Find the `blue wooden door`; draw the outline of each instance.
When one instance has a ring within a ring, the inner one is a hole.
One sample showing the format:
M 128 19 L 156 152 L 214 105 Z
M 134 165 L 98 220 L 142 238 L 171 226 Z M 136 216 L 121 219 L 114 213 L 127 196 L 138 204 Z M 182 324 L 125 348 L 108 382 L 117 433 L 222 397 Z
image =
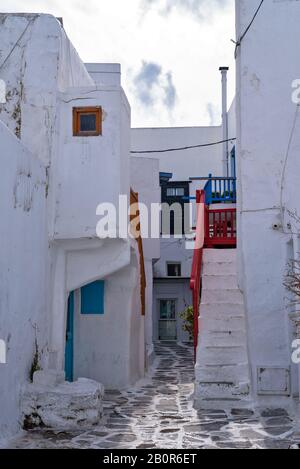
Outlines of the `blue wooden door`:
M 65 368 L 66 380 L 72 382 L 73 380 L 73 364 L 74 360 L 73 356 L 74 352 L 74 292 L 71 292 L 69 296 L 68 303 L 67 323 L 66 332 L 66 338 L 65 361 Z

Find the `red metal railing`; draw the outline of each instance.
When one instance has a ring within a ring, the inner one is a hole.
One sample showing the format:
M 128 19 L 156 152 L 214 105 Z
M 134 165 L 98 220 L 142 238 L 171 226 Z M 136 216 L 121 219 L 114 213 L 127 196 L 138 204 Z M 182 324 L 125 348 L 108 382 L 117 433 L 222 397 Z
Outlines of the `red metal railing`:
M 205 247 L 209 248 L 218 247 L 236 247 L 236 209 L 216 209 L 210 210 L 206 206 L 206 226 L 205 243 Z
M 199 311 L 201 291 L 201 280 L 202 272 L 203 248 L 225 247 L 236 247 L 236 209 L 217 209 L 209 210 L 209 207 L 205 205 L 205 191 L 201 190 L 196 192 L 197 213 L 196 236 L 191 278 L 190 287 L 193 293 L 194 327 L 194 340 L 195 358 L 198 344 L 198 331 Z

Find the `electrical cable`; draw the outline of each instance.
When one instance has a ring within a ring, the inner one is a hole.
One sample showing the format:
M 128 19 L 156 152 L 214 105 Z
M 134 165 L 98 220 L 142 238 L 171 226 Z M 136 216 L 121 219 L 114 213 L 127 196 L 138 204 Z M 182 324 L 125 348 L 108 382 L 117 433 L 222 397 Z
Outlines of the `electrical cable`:
M 281 176 L 280 197 L 280 210 L 281 220 L 283 231 L 284 233 L 285 231 L 284 226 L 284 222 L 285 208 L 283 205 L 283 197 L 285 181 L 286 171 L 287 169 L 290 152 L 296 128 L 299 115 L 300 104 L 299 106 L 299 103 L 296 107 L 295 115 L 293 121 L 293 123 L 289 138 L 286 155 L 285 156 L 282 174 Z
M 209 143 L 182 147 L 165 149 L 161 150 L 146 150 L 132 151 L 129 153 L 134 154 L 144 154 L 163 153 L 169 152 L 182 151 L 192 149 L 207 147 L 214 146 L 222 144 L 229 142 L 232 142 L 236 140 L 236 138 L 229 138 L 231 139 Z
M 240 37 L 237 42 L 232 40 L 232 42 L 234 42 L 236 46 L 235 49 L 235 59 L 237 56 L 237 51 L 239 47 L 240 47 L 243 40 L 249 31 L 253 24 L 264 2 L 264 0 L 261 0 L 261 1 L 251 21 L 247 27 L 244 32 Z
M 18 39 L 9 53 L 3 62 L 0 66 L 0 69 L 4 68 L 3 67 L 7 62 L 11 56 L 17 46 L 23 37 L 26 33 L 29 27 L 33 22 L 36 18 L 36 15 L 33 19 L 32 17 L 31 19 L 26 26 L 24 30 Z

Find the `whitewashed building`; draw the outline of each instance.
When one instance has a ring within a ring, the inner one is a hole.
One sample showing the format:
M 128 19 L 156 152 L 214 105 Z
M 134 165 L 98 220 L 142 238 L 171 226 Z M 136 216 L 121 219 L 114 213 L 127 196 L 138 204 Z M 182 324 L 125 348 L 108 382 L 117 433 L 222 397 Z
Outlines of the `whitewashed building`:
M 69 381 L 85 378 L 97 381 L 112 389 L 126 388 L 144 375 L 147 357 L 152 355 L 151 332 L 143 314 L 152 310 L 152 258 L 159 258 L 159 244 L 146 244 L 145 270 L 140 246 L 135 239 L 119 235 L 114 239 L 99 239 L 97 228 L 101 213 L 96 211 L 99 204 L 109 203 L 119 208 L 119 195 L 128 196 L 123 215 L 129 219 L 129 204 L 131 189 L 136 192 L 141 188 L 139 175 L 141 171 L 131 173 L 130 146 L 130 107 L 121 86 L 119 65 L 106 64 L 84 64 L 68 39 L 60 22 L 50 15 L 22 14 L 0 14 L 0 40 L 1 46 L 0 77 L 6 85 L 6 99 L 0 106 L 1 176 L 1 222 L 0 337 L 6 344 L 6 364 L 0 364 L 0 393 L 1 399 L 0 438 L 8 437 L 19 429 L 22 388 L 36 369 L 42 368 L 51 377 L 55 372 L 59 380 L 64 370 Z M 159 180 L 158 170 L 151 166 L 152 178 L 148 185 L 148 191 L 155 190 Z
M 237 252 L 210 250 L 203 251 L 202 294 L 200 301 L 199 342 L 197 354 L 195 403 L 200 407 L 215 406 L 215 408 L 254 406 L 260 408 L 284 408 L 293 412 L 299 405 L 299 364 L 292 360 L 294 338 L 299 338 L 299 319 L 298 306 L 292 305 L 290 296 L 284 285 L 288 262 L 299 259 L 299 200 L 297 193 L 300 170 L 299 163 L 299 67 L 295 58 L 299 42 L 300 2 L 256 1 L 236 0 L 236 71 L 237 75 L 236 98 L 228 114 L 230 136 L 236 134 L 237 192 Z M 231 232 L 227 224 L 226 235 Z
M 178 149 L 186 147 L 196 147 L 202 144 L 222 141 L 222 126 L 202 127 L 194 127 L 152 128 L 136 128 L 131 130 L 131 147 L 137 159 L 146 160 L 152 159 L 159 161 L 161 201 L 170 205 L 174 203 L 189 204 L 189 197 L 195 195 L 196 190 L 204 187 L 206 181 L 191 180 L 191 178 L 198 177 L 208 178 L 209 174 L 216 176 L 221 176 L 223 171 L 222 160 L 222 144 L 204 148 L 195 148 L 183 149 L 178 151 L 160 152 L 169 149 Z M 171 229 L 170 237 L 160 239 L 160 258 L 154 265 L 153 318 L 153 340 L 186 342 L 190 341 L 189 334 L 183 330 L 184 322 L 181 317 L 181 313 L 192 304 L 192 296 L 190 288 L 190 280 L 193 256 L 193 248 L 187 248 L 187 238 L 177 239 Z M 191 232 L 195 222 L 195 202 L 191 201 L 191 210 L 184 214 L 187 237 Z
M 237 142 L 239 191 L 238 203 L 239 281 L 245 300 L 247 324 L 249 358 L 251 369 L 253 397 L 259 404 L 292 405 L 299 400 L 299 367 L 291 361 L 292 350 L 291 346 L 296 334 L 299 317 L 289 303 L 287 291 L 283 285 L 288 263 L 291 259 L 299 259 L 299 221 L 292 215 L 300 213 L 298 192 L 300 168 L 299 156 L 300 134 L 299 106 L 292 100 L 293 82 L 300 77 L 300 69 L 294 54 L 298 54 L 300 34 L 299 28 L 300 14 L 300 2 L 272 2 L 267 0 L 262 5 L 249 31 L 237 49 Z M 253 17 L 260 2 L 236 1 L 237 38 L 239 38 Z

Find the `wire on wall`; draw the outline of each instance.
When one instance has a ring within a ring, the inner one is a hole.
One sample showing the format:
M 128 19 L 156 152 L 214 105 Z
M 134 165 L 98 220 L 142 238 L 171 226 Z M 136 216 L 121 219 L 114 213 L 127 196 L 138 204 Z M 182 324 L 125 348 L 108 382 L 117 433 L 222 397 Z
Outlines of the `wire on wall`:
M 237 41 L 233 41 L 235 44 L 236 45 L 235 50 L 235 59 L 237 56 L 237 52 L 239 47 L 240 47 L 243 40 L 248 33 L 252 26 L 262 6 L 264 2 L 264 0 L 261 0 L 261 1 L 251 21 L 247 27 L 244 32 Z
M 24 30 L 18 39 L 9 53 L 0 66 L 0 69 L 2 69 L 9 59 L 13 53 L 15 49 L 19 44 L 19 43 L 22 39 L 26 33 L 30 26 L 35 20 L 37 16 L 34 17 L 29 20 Z
M 226 143 L 227 142 L 233 142 L 237 139 L 235 138 L 231 138 L 231 139 L 214 142 L 190 146 L 181 147 L 158 150 L 147 150 L 131 151 L 132 154 L 143 154 L 162 153 L 180 151 L 182 151 L 192 149 L 207 147 L 214 146 Z

